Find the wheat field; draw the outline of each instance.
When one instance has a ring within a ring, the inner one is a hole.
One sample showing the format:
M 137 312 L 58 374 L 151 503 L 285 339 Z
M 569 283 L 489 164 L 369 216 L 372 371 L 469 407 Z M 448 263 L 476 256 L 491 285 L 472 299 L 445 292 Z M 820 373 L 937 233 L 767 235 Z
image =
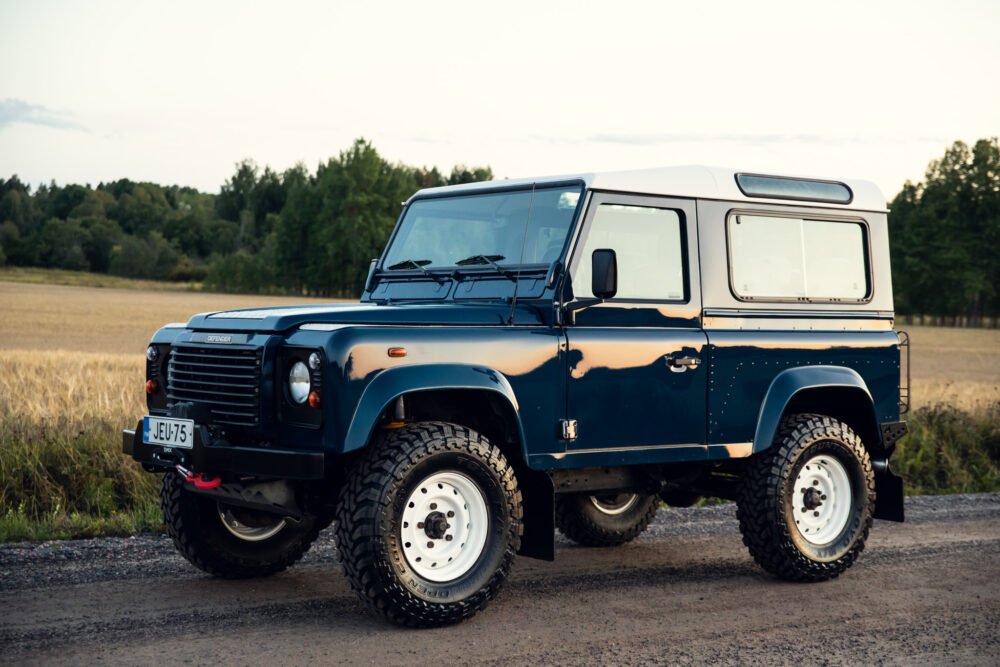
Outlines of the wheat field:
M 912 387 L 913 403 L 916 408 L 946 403 L 966 410 L 1000 402 L 1000 329 L 968 329 L 912 326 L 906 328 L 911 337 Z
M 322 302 L 303 298 L 229 295 L 175 291 L 0 282 L 0 540 L 124 533 L 160 527 L 156 498 L 156 476 L 146 474 L 120 453 L 120 429 L 133 426 L 145 411 L 143 354 L 150 335 L 164 322 L 185 321 L 194 313 L 221 309 Z M 940 422 L 951 438 L 967 438 L 973 450 L 979 440 L 1000 442 L 996 416 L 1000 405 L 1000 331 L 911 327 L 914 418 L 918 424 Z M 972 466 L 965 455 L 954 458 L 950 471 L 940 479 L 938 430 L 904 440 L 898 455 L 910 457 L 900 465 L 914 480 L 930 477 L 933 484 L 913 487 L 927 490 L 976 489 L 1000 479 L 989 454 Z M 961 417 L 954 418 L 953 407 L 978 417 L 974 431 L 966 434 Z

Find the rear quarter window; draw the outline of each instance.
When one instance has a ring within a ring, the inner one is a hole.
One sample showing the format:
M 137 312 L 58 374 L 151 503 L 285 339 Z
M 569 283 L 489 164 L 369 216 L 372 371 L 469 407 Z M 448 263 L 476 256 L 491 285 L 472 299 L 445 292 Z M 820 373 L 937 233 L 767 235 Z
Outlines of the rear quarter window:
M 871 287 L 868 254 L 867 227 L 860 221 L 827 220 L 779 215 L 732 213 L 727 220 L 730 261 L 730 283 L 735 296 L 743 300 L 829 302 L 864 302 L 870 297 Z

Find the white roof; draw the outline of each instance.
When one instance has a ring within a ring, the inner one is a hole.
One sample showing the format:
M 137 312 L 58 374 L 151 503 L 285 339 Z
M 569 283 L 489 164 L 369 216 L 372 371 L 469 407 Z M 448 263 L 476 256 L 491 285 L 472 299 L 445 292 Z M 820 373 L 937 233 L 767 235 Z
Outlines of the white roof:
M 571 180 L 582 180 L 589 189 L 677 197 L 780 204 L 882 212 L 886 211 L 886 200 L 876 185 L 869 181 L 761 171 L 699 166 L 676 166 L 660 168 L 499 180 L 423 189 L 413 195 L 459 193 L 519 184 L 540 184 Z M 737 185 L 735 176 L 739 173 L 839 182 L 847 185 L 854 195 L 851 203 L 846 204 L 745 196 Z

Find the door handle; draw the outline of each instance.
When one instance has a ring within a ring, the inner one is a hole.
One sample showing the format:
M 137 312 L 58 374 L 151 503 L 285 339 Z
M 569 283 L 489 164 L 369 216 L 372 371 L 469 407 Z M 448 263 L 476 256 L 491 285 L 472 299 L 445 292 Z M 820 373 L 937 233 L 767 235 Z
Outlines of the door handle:
M 700 358 L 691 356 L 675 357 L 667 356 L 667 364 L 674 372 L 682 372 L 687 369 L 695 369 L 702 363 Z

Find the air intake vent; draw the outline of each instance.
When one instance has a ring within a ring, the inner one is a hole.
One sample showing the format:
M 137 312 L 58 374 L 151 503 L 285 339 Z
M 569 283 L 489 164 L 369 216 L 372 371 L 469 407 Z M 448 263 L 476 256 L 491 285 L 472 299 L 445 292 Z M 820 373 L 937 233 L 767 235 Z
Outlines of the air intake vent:
M 173 401 L 184 401 L 206 405 L 213 417 L 213 423 L 219 424 L 252 427 L 260 422 L 261 353 L 259 349 L 243 349 L 217 346 L 196 346 L 178 345 L 171 349 L 168 367 L 168 400 Z

